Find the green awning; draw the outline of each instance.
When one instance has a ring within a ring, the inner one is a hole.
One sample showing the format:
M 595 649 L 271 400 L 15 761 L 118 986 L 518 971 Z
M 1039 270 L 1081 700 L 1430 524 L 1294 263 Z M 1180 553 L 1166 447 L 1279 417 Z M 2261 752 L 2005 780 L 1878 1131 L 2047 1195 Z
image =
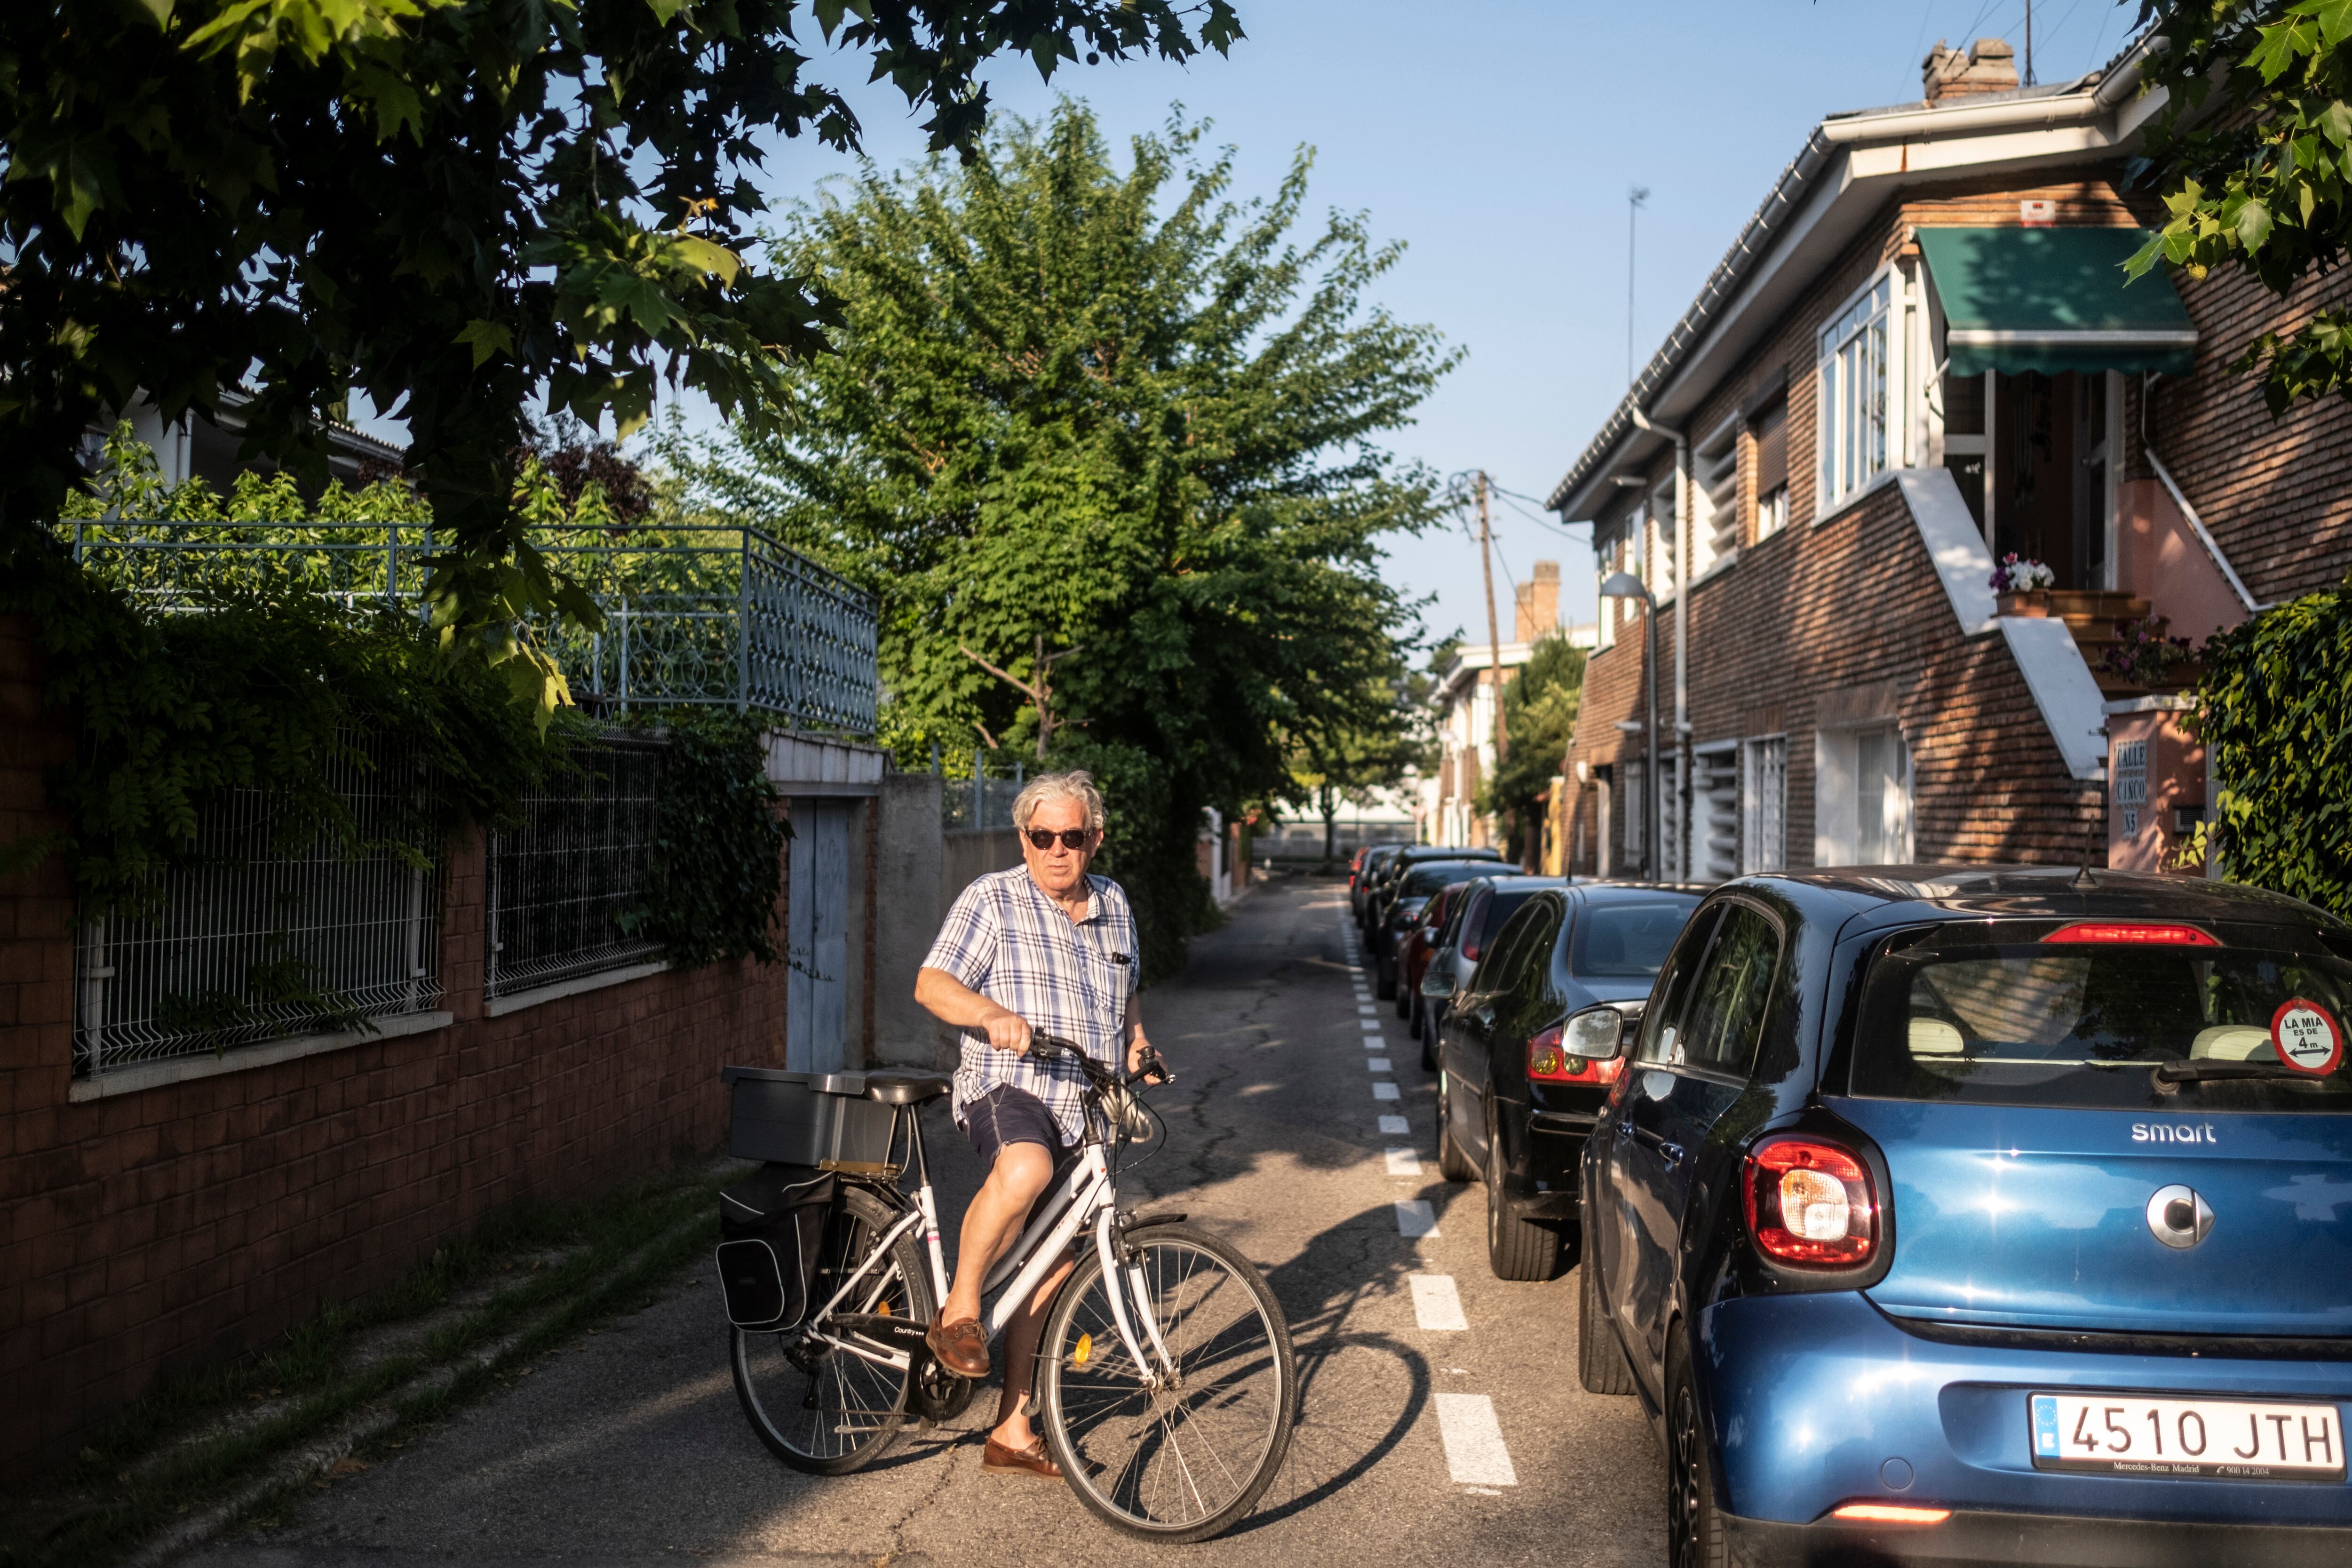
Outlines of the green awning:
M 2110 227 L 1924 227 L 1916 231 L 1947 321 L 1948 375 L 1970 376 L 1993 369 L 2011 374 L 2104 371 L 2187 373 L 2192 368 L 2197 334 L 2175 289 L 2161 268 L 2127 283 L 2122 264 L 2151 237 L 2144 229 Z

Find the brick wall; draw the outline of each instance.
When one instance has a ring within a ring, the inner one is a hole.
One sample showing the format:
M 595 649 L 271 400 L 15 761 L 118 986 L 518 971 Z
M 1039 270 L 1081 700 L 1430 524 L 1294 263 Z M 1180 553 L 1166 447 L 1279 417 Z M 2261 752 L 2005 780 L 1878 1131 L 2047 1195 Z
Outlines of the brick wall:
M 2228 367 L 2263 331 L 2292 331 L 2321 309 L 2342 309 L 2352 300 L 2352 274 L 2342 271 L 2307 280 L 2283 300 L 2234 269 L 2214 271 L 2202 279 L 2174 278 L 2200 338 L 2193 374 L 2153 381 L 2145 409 L 2145 445 L 2155 449 L 2258 603 L 2275 603 L 2338 584 L 2352 566 L 2352 405 L 2338 397 L 2300 405 L 2273 421 L 2263 401 L 2258 376 L 2232 374 Z M 2136 388 L 2125 405 L 2128 479 L 2153 475 L 2143 458 L 2140 398 Z
M 11 1391 L 0 1417 L 0 1456 L 48 1449 L 146 1390 L 161 1373 L 256 1347 L 322 1304 L 377 1287 L 505 1204 L 579 1194 L 722 1142 L 727 1111 L 718 1073 L 728 1063 L 782 1066 L 785 968 L 742 962 L 656 975 L 487 1017 L 481 998 L 484 867 L 479 839 L 457 845 L 446 869 L 441 962 L 450 1026 L 124 1095 L 71 1100 L 72 904 L 57 859 L 0 883 L 0 1378 Z M 71 731 L 38 706 L 39 661 L 22 621 L 0 624 L 0 838 L 62 826 L 42 805 L 41 768 L 70 754 Z

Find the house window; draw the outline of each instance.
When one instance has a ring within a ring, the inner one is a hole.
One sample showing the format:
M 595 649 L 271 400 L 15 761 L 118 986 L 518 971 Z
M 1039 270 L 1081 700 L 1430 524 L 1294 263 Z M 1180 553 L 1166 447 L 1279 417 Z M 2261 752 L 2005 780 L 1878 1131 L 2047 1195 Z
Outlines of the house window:
M 1749 425 L 1755 458 L 1756 513 L 1754 536 L 1759 539 L 1770 536 L 1786 526 L 1789 511 L 1787 399 L 1781 395 L 1757 414 Z
M 1847 728 L 1825 729 L 1817 732 L 1815 798 L 1816 827 L 1814 861 L 1820 867 L 1902 865 L 1913 859 L 1908 749 L 1898 725 L 1884 721 Z
M 1825 512 L 1862 490 L 1888 468 L 1894 274 L 1882 276 L 1822 331 L 1819 338 L 1822 508 Z
M 1740 874 L 1755 874 L 1785 868 L 1787 746 L 1785 737 L 1776 736 L 1748 741 L 1742 747 Z

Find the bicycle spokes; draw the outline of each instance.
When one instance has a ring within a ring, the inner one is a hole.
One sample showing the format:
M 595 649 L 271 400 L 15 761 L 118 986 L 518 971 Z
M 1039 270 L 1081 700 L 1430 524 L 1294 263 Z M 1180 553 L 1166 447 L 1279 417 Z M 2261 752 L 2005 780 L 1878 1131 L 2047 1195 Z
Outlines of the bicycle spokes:
M 1154 1234 L 1133 1239 L 1134 1261 L 1109 1277 L 1092 1268 L 1073 1281 L 1071 1306 L 1056 1315 L 1055 1405 L 1070 1456 L 1064 1463 L 1074 1486 L 1097 1512 L 1139 1533 L 1160 1535 L 1220 1528 L 1262 1491 L 1283 1445 L 1295 1396 L 1286 1336 L 1269 1295 L 1247 1264 L 1204 1239 Z M 1118 1324 L 1122 1307 L 1146 1347 L 1141 1367 Z

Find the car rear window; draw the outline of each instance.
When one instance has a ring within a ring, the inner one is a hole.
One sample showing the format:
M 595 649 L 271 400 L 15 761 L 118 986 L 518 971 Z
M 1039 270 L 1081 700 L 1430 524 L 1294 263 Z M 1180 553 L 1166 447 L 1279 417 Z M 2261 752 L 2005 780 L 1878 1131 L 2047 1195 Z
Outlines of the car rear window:
M 2352 967 L 2331 954 L 2220 947 L 2065 944 L 2032 942 L 1883 953 L 1870 969 L 1857 1026 L 1851 1086 L 1856 1095 L 1905 1100 L 2189 1111 L 2352 1111 L 2352 1046 L 2343 1037 Z M 2315 1038 L 2335 1034 L 2335 1061 L 2322 1072 L 2296 1072 L 2280 1059 L 2272 1027 L 2283 1016 Z M 2174 1076 L 2205 1069 L 2218 1076 L 2168 1084 L 2156 1070 L 2169 1063 Z M 2268 1077 L 2219 1077 L 2252 1069 Z
M 1569 965 L 1573 975 L 1595 978 L 1653 978 L 1660 971 L 1697 900 L 1588 905 L 1577 913 Z
M 1498 889 L 1487 900 L 1482 910 L 1482 924 L 1477 945 L 1489 949 L 1509 919 L 1538 889 L 1531 888 L 1515 891 L 1507 891 Z
M 1471 868 L 1460 863 L 1426 863 L 1414 867 L 1406 879 L 1400 891 L 1401 898 L 1426 898 L 1433 895 L 1451 883 L 1463 879 L 1465 875 L 1474 874 Z

